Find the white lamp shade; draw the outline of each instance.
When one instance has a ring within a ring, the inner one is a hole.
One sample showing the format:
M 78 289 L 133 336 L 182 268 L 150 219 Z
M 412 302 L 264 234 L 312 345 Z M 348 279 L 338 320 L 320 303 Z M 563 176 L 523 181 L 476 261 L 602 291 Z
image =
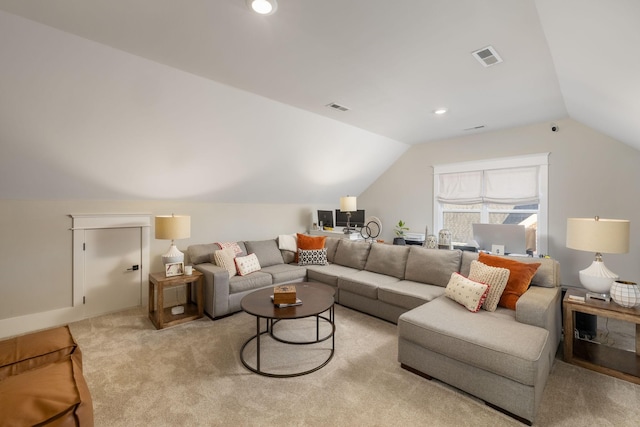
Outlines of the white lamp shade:
M 173 215 L 169 216 L 155 216 L 155 238 L 158 239 L 172 240 L 190 238 L 190 216 L 178 215 Z
M 598 253 L 627 253 L 629 250 L 629 238 L 630 222 L 627 220 L 605 219 L 585 218 L 569 218 L 567 221 L 567 227 L 566 246 L 569 248 Z
M 357 211 L 357 198 L 354 196 L 346 196 L 340 198 L 340 211 L 343 212 L 353 212 Z

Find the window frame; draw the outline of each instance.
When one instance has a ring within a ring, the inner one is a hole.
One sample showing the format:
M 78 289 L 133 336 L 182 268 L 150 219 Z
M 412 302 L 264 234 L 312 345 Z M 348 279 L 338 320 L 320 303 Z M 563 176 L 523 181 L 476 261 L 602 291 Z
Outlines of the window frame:
M 444 214 L 443 203 L 438 200 L 439 188 L 440 183 L 439 174 L 492 170 L 497 169 L 510 169 L 522 167 L 538 167 L 538 186 L 539 198 L 537 232 L 537 254 L 548 254 L 548 160 L 550 152 L 533 154 L 490 159 L 437 165 L 433 165 L 433 229 L 435 234 L 444 227 Z M 488 209 L 488 205 L 496 203 L 490 202 L 483 202 L 480 211 L 481 222 L 488 222 L 490 212 L 495 210 Z M 468 213 L 479 211 L 477 210 L 464 210 Z M 452 212 L 448 208 L 446 212 Z

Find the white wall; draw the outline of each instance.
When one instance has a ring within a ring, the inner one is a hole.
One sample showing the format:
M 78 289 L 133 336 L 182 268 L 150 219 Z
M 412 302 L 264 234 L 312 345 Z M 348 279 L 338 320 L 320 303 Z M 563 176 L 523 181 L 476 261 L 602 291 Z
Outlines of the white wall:
M 552 133 L 548 123 L 544 123 L 497 132 L 488 132 L 466 137 L 419 145 L 411 148 L 358 198 L 359 207 L 366 209 L 368 215 L 378 216 L 383 222 L 383 236 L 386 241 L 393 238 L 393 226 L 400 219 L 405 220 L 413 232 L 424 232 L 426 226 L 433 231 L 433 165 L 545 152 L 549 152 L 549 254 L 561 262 L 562 284 L 579 286 L 578 271 L 588 266 L 593 259 L 593 254 L 572 250 L 565 247 L 567 217 L 591 217 L 597 215 L 603 218 L 631 219 L 631 248 L 628 254 L 604 256 L 606 265 L 627 280 L 640 281 L 640 152 L 571 119 L 557 121 L 561 131 Z

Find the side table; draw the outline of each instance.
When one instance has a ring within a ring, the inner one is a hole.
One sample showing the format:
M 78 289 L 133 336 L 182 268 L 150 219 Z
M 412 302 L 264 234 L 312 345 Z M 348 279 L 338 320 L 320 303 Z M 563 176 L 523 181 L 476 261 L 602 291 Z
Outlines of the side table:
M 183 323 L 203 317 L 203 274 L 195 269 L 191 275 L 186 275 L 166 277 L 164 272 L 149 274 L 149 318 L 157 329 L 161 329 Z M 164 308 L 164 289 L 170 287 L 186 285 L 186 302 L 184 305 L 184 313 L 176 315 L 171 314 L 171 307 Z M 196 303 L 192 302 L 191 284 L 195 284 Z
M 573 364 L 634 383 L 640 384 L 640 308 L 625 308 L 612 301 L 608 302 L 585 298 L 585 302 L 580 302 L 569 299 L 570 295 L 585 297 L 586 293 L 580 290 L 568 289 L 563 300 L 564 320 L 564 361 Z M 635 334 L 635 352 L 627 351 L 588 341 L 575 338 L 574 333 L 576 312 L 611 318 L 634 323 L 636 327 Z

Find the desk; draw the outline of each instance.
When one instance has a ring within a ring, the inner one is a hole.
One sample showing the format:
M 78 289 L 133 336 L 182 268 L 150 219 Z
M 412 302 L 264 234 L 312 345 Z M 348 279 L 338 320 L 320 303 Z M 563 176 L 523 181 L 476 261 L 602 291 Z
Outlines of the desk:
M 359 231 L 353 231 L 349 234 L 345 234 L 342 230 L 342 226 L 341 228 L 336 227 L 333 231 L 323 230 L 310 230 L 308 234 L 312 236 L 323 236 L 339 238 L 356 241 L 359 240 L 364 240 L 362 236 Z
M 640 332 L 640 308 L 625 308 L 612 301 L 608 302 L 586 298 L 584 302 L 577 302 L 569 299 L 570 295 L 585 296 L 585 292 L 581 290 L 568 289 L 563 300 L 564 318 L 564 361 L 608 375 L 635 383 L 640 385 Z M 575 326 L 575 314 L 579 312 L 636 323 L 635 343 L 636 351 L 631 352 L 575 338 L 574 334 Z
M 165 273 L 153 273 L 149 274 L 149 318 L 157 329 L 161 329 L 183 323 L 203 317 L 203 274 L 195 269 L 191 275 L 184 275 L 169 277 L 165 277 Z M 186 285 L 186 302 L 184 305 L 184 313 L 175 315 L 171 314 L 171 307 L 164 308 L 164 289 L 169 287 L 180 286 Z M 192 302 L 191 284 L 195 284 L 196 300 L 195 304 Z

